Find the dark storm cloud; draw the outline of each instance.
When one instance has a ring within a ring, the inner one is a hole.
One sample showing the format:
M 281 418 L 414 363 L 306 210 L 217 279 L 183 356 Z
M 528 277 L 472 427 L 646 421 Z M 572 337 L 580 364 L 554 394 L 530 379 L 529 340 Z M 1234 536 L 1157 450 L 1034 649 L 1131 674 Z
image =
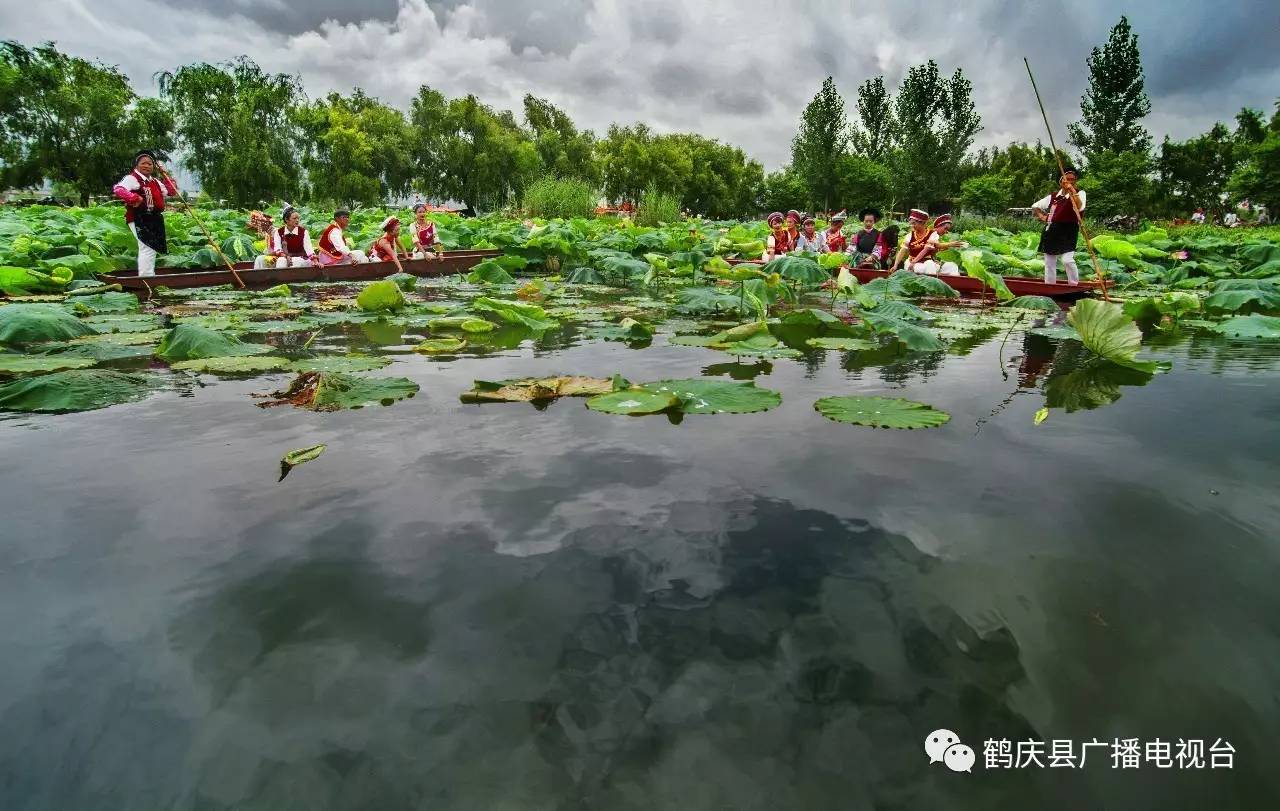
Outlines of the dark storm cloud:
M 84 0 L 0 0 L 0 29 L 19 42 L 39 42 L 55 31 L 64 50 L 121 66 L 142 93 L 155 93 L 150 76 L 188 61 L 221 61 L 245 53 L 268 70 L 299 75 L 312 96 L 358 86 L 391 103 L 406 106 L 421 83 L 455 97 L 472 91 L 493 107 L 518 111 L 524 93 L 546 98 L 569 113 L 581 127 L 603 132 L 611 122 L 649 121 L 656 129 L 693 131 L 737 145 L 772 169 L 785 163 L 799 114 L 827 75 L 833 76 L 850 115 L 856 115 L 856 88 L 869 77 L 882 75 L 893 92 L 910 66 L 934 59 L 945 76 L 963 67 L 983 122 L 976 146 L 1046 137 L 1021 60 L 1029 55 L 1058 140 L 1065 139 L 1066 124 L 1077 119 L 1087 80 L 1086 58 L 1123 12 L 1138 32 L 1153 110 L 1146 123 L 1157 142 L 1167 133 L 1183 139 L 1231 117 L 1243 104 L 1270 110 L 1280 87 L 1280 1 L 1248 0 L 1227 4 L 1097 0 L 925 2 L 913 6 L 769 0 L 384 0 L 123 0 L 95 3 Z

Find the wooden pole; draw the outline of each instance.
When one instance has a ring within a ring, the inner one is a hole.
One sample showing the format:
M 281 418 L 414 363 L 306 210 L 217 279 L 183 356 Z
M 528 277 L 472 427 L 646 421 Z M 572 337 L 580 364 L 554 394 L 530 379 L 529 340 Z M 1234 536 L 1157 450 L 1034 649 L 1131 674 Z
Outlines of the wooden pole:
M 247 286 L 240 277 L 232 264 L 222 251 L 194 210 L 179 191 L 176 196 L 186 211 L 195 221 L 205 236 L 210 246 L 226 265 L 239 287 L 243 289 Z M 167 171 L 162 168 L 160 170 L 166 177 L 170 177 Z
M 1106 282 L 1103 276 L 1099 261 L 1083 218 L 1077 199 L 1073 193 L 1068 195 L 1076 214 L 1081 231 L 1086 241 L 1086 247 L 1094 268 L 1096 278 L 1101 288 L 1104 300 L 1109 301 Z M 1054 156 L 1060 170 L 1060 176 L 1065 175 L 1065 167 L 1060 156 L 1046 112 L 1027 58 L 1023 58 L 1048 134 Z

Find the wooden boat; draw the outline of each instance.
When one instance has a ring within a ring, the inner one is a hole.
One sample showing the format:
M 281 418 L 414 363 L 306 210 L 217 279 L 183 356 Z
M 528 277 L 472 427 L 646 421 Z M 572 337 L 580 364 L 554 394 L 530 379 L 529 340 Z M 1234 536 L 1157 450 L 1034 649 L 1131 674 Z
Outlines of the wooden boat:
M 247 287 L 260 288 L 286 283 L 355 281 L 381 279 L 396 272 L 394 262 L 375 262 L 331 265 L 326 267 L 313 266 L 255 270 L 252 263 L 235 263 L 236 271 Z M 224 266 L 220 268 L 191 268 L 157 267 L 155 277 L 138 277 L 136 269 L 117 271 L 101 275 L 101 280 L 108 284 L 117 284 L 146 298 L 155 287 L 184 288 L 215 286 L 228 284 L 237 286 L 231 271 Z M 459 250 L 444 252 L 443 259 L 414 259 L 401 261 L 404 272 L 423 277 L 449 275 L 465 273 L 482 261 L 503 255 L 500 250 Z
M 1070 301 L 1089 296 L 1102 288 L 1097 281 L 1082 281 L 1076 284 L 1063 283 L 1049 284 L 1039 280 L 1017 277 L 1004 277 L 1006 285 L 1015 296 L 1041 296 L 1060 301 Z M 977 278 L 966 276 L 952 276 L 940 275 L 935 277 L 964 296 L 994 297 L 994 293 Z M 879 278 L 886 278 L 891 275 L 888 271 L 854 268 L 850 268 L 850 273 L 861 283 L 866 283 Z M 744 263 L 748 260 L 728 259 L 730 264 Z

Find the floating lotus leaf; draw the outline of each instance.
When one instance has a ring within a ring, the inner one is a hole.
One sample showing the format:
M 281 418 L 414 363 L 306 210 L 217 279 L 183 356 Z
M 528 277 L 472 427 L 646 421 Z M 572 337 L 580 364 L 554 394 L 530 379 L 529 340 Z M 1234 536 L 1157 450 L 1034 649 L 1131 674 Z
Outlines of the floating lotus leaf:
M 272 347 L 260 344 L 245 343 L 234 337 L 226 335 L 207 328 L 188 324 L 180 324 L 167 334 L 157 350 L 157 356 L 169 362 L 175 362 L 203 358 L 228 357 L 271 353 Z
M 381 356 L 359 355 L 345 355 L 323 356 L 292 361 L 287 367 L 290 371 L 301 372 L 316 371 L 323 372 L 338 372 L 347 373 L 377 370 L 391 364 L 391 359 Z
M 1030 295 L 1028 296 L 1018 296 L 1006 302 L 1003 306 L 1014 309 L 1022 309 L 1049 312 L 1058 312 L 1060 308 L 1057 302 L 1047 296 Z
M 719 335 L 676 335 L 669 338 L 668 343 L 673 345 L 688 346 L 707 347 L 721 342 Z
M 93 410 L 144 398 L 152 388 L 149 378 L 143 375 L 96 369 L 77 369 L 19 379 L 0 386 L 0 411 L 42 412 L 61 413 Z
M 777 346 L 765 348 L 753 348 L 746 343 L 740 342 L 716 347 L 730 354 L 744 356 L 770 359 L 791 358 L 796 358 L 804 356 L 801 351 L 786 346 Z
M 280 284 L 257 293 L 258 296 L 264 298 L 287 298 L 291 296 L 291 290 L 287 284 Z
M 27 355 L 0 353 L 0 376 L 11 376 L 44 373 L 92 367 L 97 362 L 93 359 L 66 355 Z
M 1088 299 L 1084 299 L 1076 303 L 1068 314 L 1067 320 L 1080 334 L 1080 341 L 1093 353 L 1112 362 L 1147 372 L 1155 372 L 1159 367 L 1158 363 L 1135 360 L 1136 353 L 1141 349 L 1142 332 L 1119 304 Z
M 680 399 L 671 392 L 656 392 L 643 389 L 628 389 L 592 397 L 586 402 L 587 407 L 593 410 L 616 415 L 638 416 L 655 414 L 679 407 Z
M 279 482 L 283 480 L 294 467 L 318 458 L 328 447 L 324 444 L 318 444 L 308 447 L 290 451 L 281 458 Z
M 806 340 L 806 344 L 814 349 L 837 350 L 863 350 L 879 348 L 879 344 L 871 340 L 856 338 L 826 337 L 819 337 Z
M 496 260 L 490 259 L 477 264 L 466 278 L 467 282 L 474 284 L 512 284 L 515 280 Z
M 163 317 L 154 315 L 133 314 L 129 315 L 98 315 L 85 318 L 84 321 L 99 334 L 121 333 L 133 333 L 148 332 L 163 328 Z
M 1234 316 L 1212 326 L 1213 331 L 1232 338 L 1280 339 L 1280 317 L 1276 317 L 1255 314 L 1244 316 Z
M 373 282 L 364 288 L 357 297 L 356 303 L 360 310 L 368 312 L 381 312 L 392 311 L 404 308 L 408 303 L 395 281 L 384 280 Z
M 473 389 L 462 394 L 460 400 L 468 403 L 491 402 L 528 402 L 553 399 L 568 396 L 594 396 L 612 392 L 617 384 L 611 379 L 577 376 L 556 376 L 552 377 L 496 381 L 474 380 Z
M 472 300 L 471 310 L 493 316 L 497 320 L 513 324 L 522 325 L 536 331 L 542 331 L 559 327 L 559 322 L 549 318 L 544 310 L 539 306 L 528 303 L 496 299 L 482 296 Z
M 414 351 L 425 354 L 448 353 L 456 352 L 468 345 L 466 340 L 455 338 L 435 338 L 433 339 L 426 339 L 420 342 L 414 347 Z
M 106 340 L 79 341 L 46 348 L 47 352 L 57 357 L 89 359 L 99 364 L 120 361 L 134 361 L 149 360 L 154 354 L 155 345 L 151 343 L 139 345 Z
M 252 334 L 281 334 L 285 333 L 314 331 L 323 326 L 310 321 L 292 320 L 280 320 L 254 321 L 250 320 L 240 325 L 242 332 Z
M 815 409 L 825 417 L 838 422 L 875 427 L 906 429 L 937 427 L 949 422 L 950 415 L 925 404 L 898 398 L 840 396 L 823 398 L 815 402 Z
M 136 312 L 140 310 L 140 304 L 138 299 L 133 293 L 119 292 L 104 292 L 97 294 L 76 296 L 73 300 L 76 305 L 85 307 L 96 313 L 115 313 Z
M 344 409 L 355 409 L 374 404 L 389 405 L 398 400 L 414 396 L 419 390 L 418 384 L 405 378 L 376 378 L 360 377 L 334 372 L 306 372 L 299 375 L 288 388 L 272 393 L 270 401 L 258 404 L 263 407 L 288 404 L 317 411 L 332 411 Z
M 201 358 L 178 362 L 171 365 L 171 369 L 230 376 L 243 375 L 254 375 L 267 372 L 283 370 L 289 368 L 289 361 L 284 358 L 272 356 L 234 356 L 228 357 Z
M 91 326 L 58 306 L 45 304 L 13 304 L 0 307 L 0 344 L 20 345 L 41 342 L 66 340 L 96 333 Z
M 702 378 L 664 380 L 643 384 L 642 388 L 651 392 L 672 394 L 678 398 L 682 412 L 693 414 L 738 413 L 751 413 L 769 410 L 780 404 L 782 399 L 778 392 L 756 387 L 754 383 L 713 380 Z
M 394 282 L 402 291 L 407 292 L 415 291 L 418 280 L 416 276 L 406 273 L 397 273 L 388 276 L 386 280 Z

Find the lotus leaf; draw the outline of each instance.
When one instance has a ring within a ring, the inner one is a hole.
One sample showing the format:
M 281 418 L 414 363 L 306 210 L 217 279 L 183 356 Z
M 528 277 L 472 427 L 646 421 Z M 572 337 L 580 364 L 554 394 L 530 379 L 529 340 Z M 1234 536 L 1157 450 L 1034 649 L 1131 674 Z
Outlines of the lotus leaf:
M 769 410 L 780 404 L 782 399 L 779 393 L 770 389 L 757 388 L 752 382 L 736 382 L 713 380 L 702 378 L 663 380 L 644 384 L 640 387 L 649 392 L 674 395 L 680 402 L 680 410 L 688 414 L 749 413 Z
M 272 351 L 272 347 L 260 344 L 246 343 L 232 336 L 226 335 L 204 327 L 188 324 L 179 324 L 164 337 L 155 354 L 169 363 L 188 360 L 219 357 L 227 357 L 265 354 Z
M 382 312 L 395 311 L 408 305 L 400 289 L 394 281 L 384 279 L 371 283 L 363 289 L 357 297 L 356 302 L 360 310 L 367 312 Z
M 613 392 L 615 388 L 615 380 L 611 379 L 576 376 L 555 376 L 551 377 L 495 381 L 474 380 L 473 389 L 462 394 L 460 400 L 467 403 L 500 402 L 534 402 L 569 396 L 592 397 Z
M 1032 296 L 1018 296 L 1006 302 L 1003 306 L 1013 309 L 1022 309 L 1049 312 L 1056 312 L 1060 310 L 1059 305 L 1051 298 L 1044 296 L 1030 295 Z
M 346 373 L 376 370 L 391 365 L 392 359 L 380 356 L 358 355 L 347 355 L 324 356 L 292 361 L 287 368 L 291 371 L 302 372 L 314 371 L 327 372 L 339 372 Z
M 93 410 L 144 398 L 152 388 L 147 376 L 109 370 L 91 369 L 77 369 L 19 379 L 0 386 L 0 411 L 42 412 L 59 413 Z
M 670 410 L 680 405 L 680 400 L 671 392 L 655 392 L 642 389 L 628 389 L 591 397 L 586 403 L 587 408 L 604 413 L 631 416 L 639 416 L 655 414 Z
M 1150 373 L 1158 370 L 1159 364 L 1148 361 L 1138 361 L 1135 357 L 1141 347 L 1142 333 L 1133 320 L 1126 315 L 1120 304 L 1084 299 L 1075 304 L 1067 316 L 1068 321 L 1080 335 L 1081 342 L 1093 353 L 1112 362 Z
M 511 284 L 516 280 L 495 260 L 490 259 L 477 264 L 465 279 L 471 284 Z
M 280 284 L 257 293 L 257 295 L 264 298 L 289 298 L 292 294 L 288 284 Z
M 57 306 L 42 304 L 12 304 L 0 308 L 0 344 L 20 345 L 40 342 L 65 340 L 95 333 L 91 326 Z
M 177 362 L 170 365 L 173 370 L 231 376 L 246 376 L 287 369 L 290 363 L 284 357 L 260 356 L 240 356 L 201 358 Z
M 283 480 L 293 468 L 317 458 L 328 448 L 325 444 L 318 444 L 309 447 L 293 450 L 285 454 L 281 460 L 278 482 Z
M 398 400 L 414 396 L 419 390 L 418 384 L 405 378 L 368 378 L 334 372 L 306 372 L 299 375 L 288 388 L 272 393 L 272 399 L 258 405 L 265 407 L 287 404 L 316 411 L 334 411 L 344 409 L 356 409 L 375 404 L 390 405 Z
M 119 292 L 104 292 L 90 295 L 79 295 L 74 298 L 75 304 L 87 308 L 95 313 L 115 313 L 136 312 L 140 310 L 140 304 L 138 299 L 133 293 Z
M 387 277 L 387 280 L 395 283 L 403 292 L 413 292 L 416 288 L 418 278 L 412 274 L 404 273 L 397 273 Z
M 1280 317 L 1267 316 L 1258 314 L 1243 316 L 1234 316 L 1214 325 L 1212 330 L 1226 336 L 1236 338 L 1244 338 L 1265 339 L 1269 340 L 1280 339 Z
M 949 421 L 950 415 L 925 404 L 898 398 L 847 396 L 822 398 L 815 402 L 815 409 L 825 417 L 834 421 L 866 426 L 901 429 L 931 428 L 943 425 Z
M 0 376 L 10 376 L 52 372 L 91 367 L 96 363 L 94 359 L 61 354 L 51 355 L 28 355 L 0 353 Z
M 879 348 L 879 344 L 873 341 L 859 338 L 825 337 L 817 337 L 806 340 L 806 344 L 814 349 L 835 350 L 863 350 Z
M 416 344 L 413 351 L 426 354 L 448 353 L 457 352 L 466 346 L 467 342 L 461 338 L 442 338 L 426 339 Z
M 490 315 L 498 320 L 513 324 L 519 324 L 535 331 L 543 331 L 559 327 L 560 323 L 548 317 L 540 306 L 528 303 L 497 299 L 481 296 L 472 301 L 471 307 L 474 311 Z

